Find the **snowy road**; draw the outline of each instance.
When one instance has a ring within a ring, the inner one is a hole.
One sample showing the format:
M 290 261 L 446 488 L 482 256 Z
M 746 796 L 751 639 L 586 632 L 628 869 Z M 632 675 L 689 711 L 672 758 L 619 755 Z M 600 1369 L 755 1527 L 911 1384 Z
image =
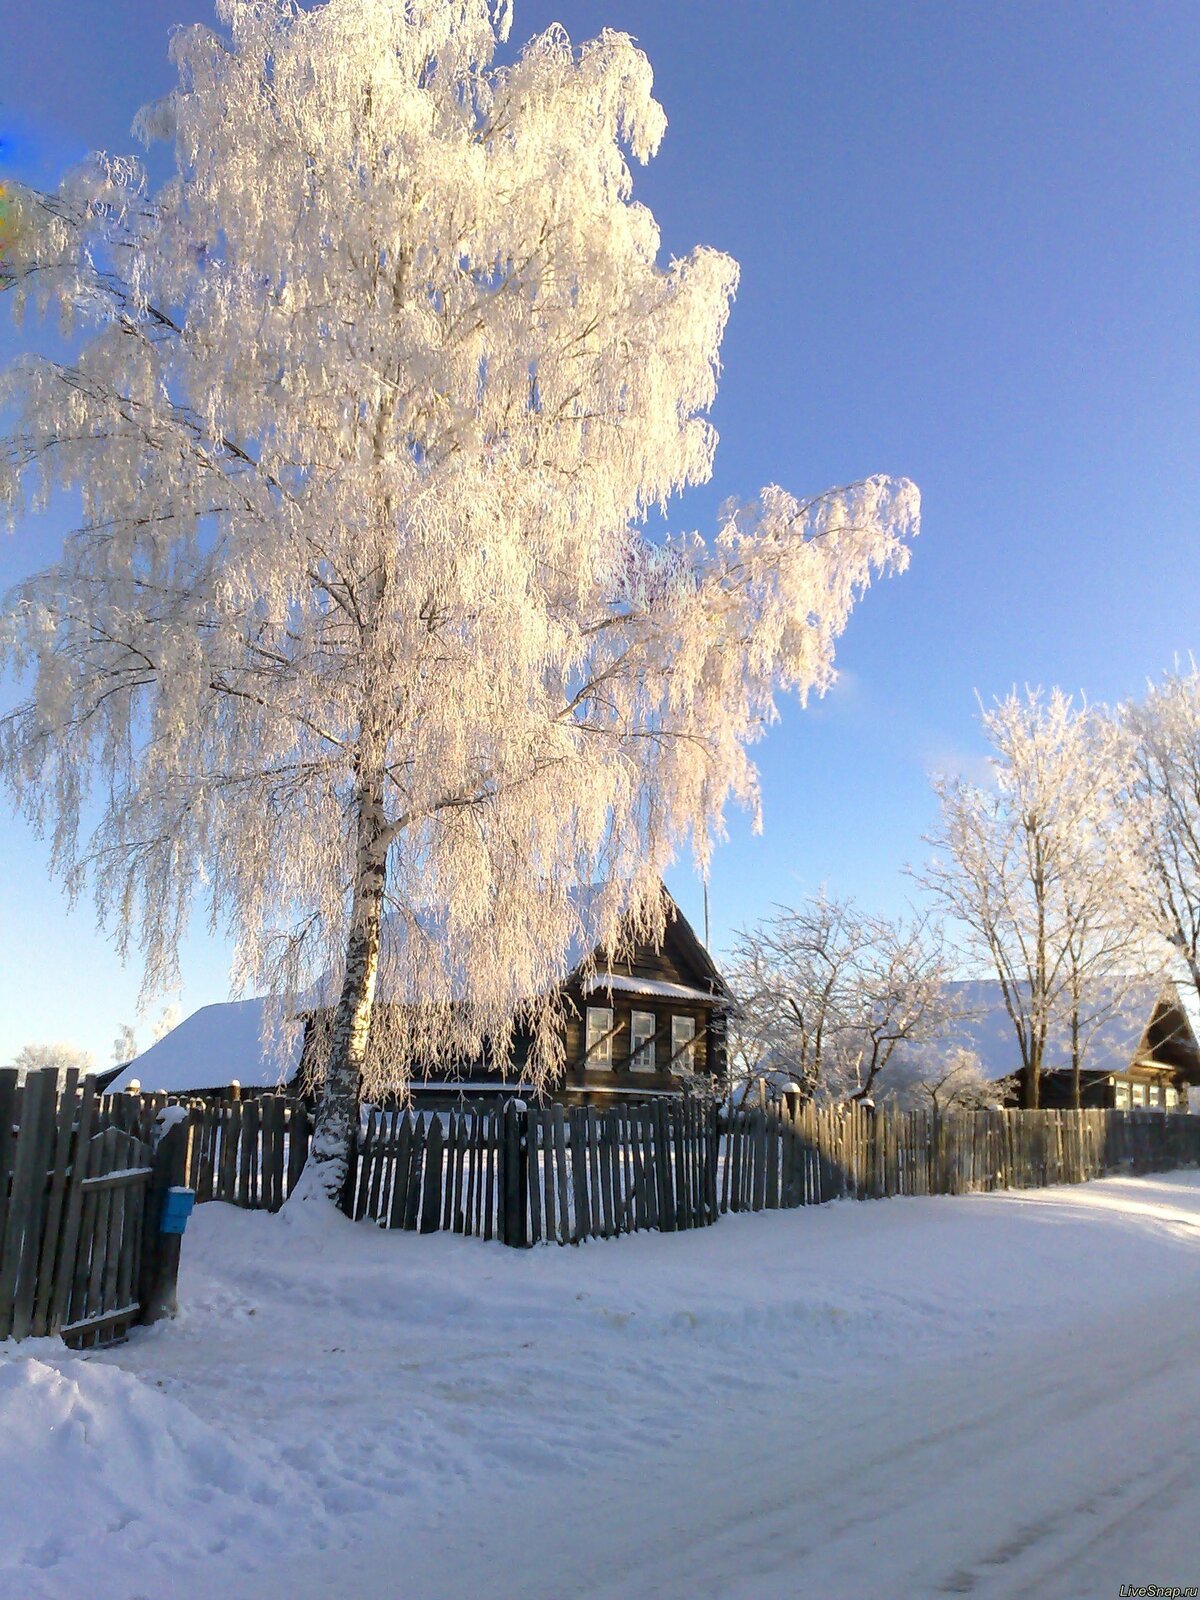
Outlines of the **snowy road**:
M 1200 1585 L 1200 1173 L 1015 1195 L 895 1201 L 734 1218 L 700 1233 L 520 1253 L 457 1238 L 386 1235 L 333 1217 L 325 1228 L 208 1205 L 188 1229 L 180 1319 L 109 1353 L 75 1356 L 46 1340 L 0 1347 L 0 1600 L 198 1600 L 333 1600 L 566 1600 L 573 1596 L 740 1600 L 819 1595 L 894 1600 L 961 1594 L 1067 1600 L 1117 1596 L 1121 1584 Z
M 564 1596 L 776 1600 L 783 1596 L 904 1597 L 951 1595 L 1080 1600 L 1118 1594 L 1120 1584 L 1200 1585 L 1200 1289 L 1194 1281 L 1131 1314 L 1105 1319 L 1067 1339 L 1026 1342 L 1000 1355 L 868 1380 L 855 1398 L 782 1388 L 768 1394 L 775 1413 L 769 1420 L 718 1400 L 710 1421 L 622 1470 L 603 1469 L 530 1497 L 506 1491 L 481 1496 L 469 1524 L 450 1525 L 436 1541 L 372 1540 L 347 1558 L 288 1574 L 286 1592 L 299 1598 L 351 1593 L 366 1599 L 406 1596 L 419 1600 L 461 1595 L 561 1600 Z

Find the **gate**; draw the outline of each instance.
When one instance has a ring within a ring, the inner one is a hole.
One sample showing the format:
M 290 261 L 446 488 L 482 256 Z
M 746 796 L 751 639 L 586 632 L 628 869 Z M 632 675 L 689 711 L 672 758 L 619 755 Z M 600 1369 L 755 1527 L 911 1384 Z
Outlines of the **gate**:
M 178 1250 L 166 1248 L 159 1235 L 159 1216 L 180 1145 L 169 1136 L 155 1149 L 143 1139 L 113 1126 L 96 1127 L 97 1105 L 93 1082 L 68 1071 L 61 1082 L 53 1070 L 29 1074 L 21 1085 L 12 1071 L 0 1072 L 0 1338 L 57 1335 L 76 1348 L 123 1339 L 132 1324 L 172 1305 L 173 1281 L 164 1295 L 163 1274 L 177 1268 Z
M 147 1190 L 153 1174 L 152 1150 L 140 1140 L 111 1127 L 92 1135 L 76 1164 L 83 1176 L 71 1187 L 71 1204 L 80 1215 L 75 1240 L 71 1240 L 71 1210 L 62 1242 L 60 1267 L 61 1297 L 55 1307 L 62 1322 L 56 1327 L 53 1313 L 46 1332 L 60 1332 L 65 1342 L 78 1347 L 121 1339 L 141 1315 L 140 1271 L 147 1206 Z

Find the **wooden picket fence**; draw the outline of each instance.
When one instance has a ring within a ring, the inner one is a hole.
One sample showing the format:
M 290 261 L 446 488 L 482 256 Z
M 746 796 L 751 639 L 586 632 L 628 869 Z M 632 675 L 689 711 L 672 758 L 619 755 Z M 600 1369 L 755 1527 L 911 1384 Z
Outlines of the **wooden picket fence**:
M 794 1104 L 726 1113 L 711 1102 L 682 1098 L 607 1107 L 470 1103 L 453 1112 L 366 1111 L 340 1202 L 349 1216 L 386 1228 L 471 1235 L 519 1247 L 542 1242 L 575 1243 L 648 1229 L 670 1232 L 710 1226 L 723 1214 L 876 1198 L 1035 1188 L 1122 1173 L 1144 1173 L 1200 1164 L 1200 1117 L 1144 1111 L 998 1111 L 945 1115 Z M 312 1115 L 303 1101 L 274 1094 L 238 1101 L 184 1099 L 187 1115 L 154 1144 L 154 1126 L 167 1095 L 96 1096 L 91 1080 L 49 1072 L 30 1074 L 21 1085 L 9 1069 L 0 1071 L 0 1340 L 56 1333 L 77 1346 L 108 1342 L 172 1309 L 180 1240 L 159 1231 L 167 1187 L 184 1183 L 202 1200 L 277 1211 L 294 1187 L 308 1157 Z
M 133 1323 L 156 1315 L 173 1296 L 174 1282 L 164 1287 L 163 1274 L 177 1268 L 177 1252 L 164 1251 L 157 1228 L 166 1186 L 176 1181 L 177 1140 L 156 1151 L 146 1140 L 103 1119 L 91 1080 L 78 1081 L 78 1072 L 35 1071 L 19 1084 L 15 1070 L 0 1070 L 0 1340 L 59 1334 L 69 1344 L 80 1348 L 123 1338 Z
M 1078 1182 L 1116 1172 L 1147 1172 L 1200 1163 L 1200 1117 L 1145 1111 L 996 1111 L 947 1115 L 796 1103 L 729 1112 L 706 1100 L 679 1098 L 612 1107 L 467 1103 L 454 1112 L 365 1109 L 340 1204 L 349 1216 L 385 1227 L 425 1233 L 447 1231 L 520 1246 L 544 1242 L 571 1244 L 644 1230 L 677 1231 L 711 1225 L 724 1213 L 820 1204 L 832 1200 L 952 1194 Z M 190 1114 L 183 1135 L 183 1179 L 202 1201 L 221 1200 L 246 1208 L 279 1209 L 302 1173 L 311 1139 L 312 1115 L 303 1101 L 277 1094 L 240 1100 L 183 1099 Z M 97 1101 L 97 1126 L 112 1126 L 144 1142 L 167 1095 L 114 1095 Z
M 188 1109 L 184 1183 L 195 1191 L 197 1203 L 220 1200 L 247 1209 L 278 1210 L 292 1190 L 306 1164 L 313 1119 L 305 1101 L 279 1094 L 266 1094 L 242 1100 L 182 1097 L 159 1094 L 111 1094 L 100 1098 L 100 1119 L 146 1139 L 160 1110 L 169 1103 Z
M 343 1207 L 353 1218 L 420 1232 L 454 1231 L 520 1246 L 544 1241 L 575 1244 L 650 1228 L 668 1232 L 712 1224 L 722 1213 L 798 1207 L 844 1198 L 865 1199 L 1043 1187 L 1124 1172 L 1144 1173 L 1200 1163 L 1200 1118 L 1143 1111 L 994 1111 L 937 1117 L 925 1112 L 875 1112 L 859 1106 L 788 1105 L 726 1114 L 710 1103 L 680 1099 L 617 1107 L 467 1108 L 456 1114 L 371 1114 L 343 1196 Z
M 422 1232 L 451 1231 L 520 1246 L 544 1241 L 577 1244 L 589 1238 L 611 1238 L 647 1228 L 675 1231 L 709 1225 L 717 1219 L 717 1126 L 714 1106 L 683 1099 L 659 1100 L 641 1106 L 588 1107 L 467 1107 L 463 1111 L 423 1114 L 372 1111 L 343 1198 L 343 1210 L 356 1219 L 370 1218 L 381 1226 Z
M 1081 1110 L 995 1110 L 936 1116 L 928 1112 L 872 1111 L 860 1106 L 816 1106 L 811 1103 L 731 1113 L 722 1136 L 720 1211 L 785 1208 L 845 1198 L 864 1199 L 1033 1188 L 1084 1181 L 1119 1172 L 1147 1173 L 1200 1164 L 1200 1117 L 1149 1111 Z

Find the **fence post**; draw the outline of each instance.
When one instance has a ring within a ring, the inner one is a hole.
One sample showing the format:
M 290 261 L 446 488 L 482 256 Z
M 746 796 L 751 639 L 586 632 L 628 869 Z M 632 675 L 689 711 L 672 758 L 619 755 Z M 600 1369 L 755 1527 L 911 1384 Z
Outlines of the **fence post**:
M 142 1255 L 139 1283 L 142 1323 L 149 1324 L 178 1313 L 177 1284 L 182 1234 L 163 1234 L 160 1227 L 167 1191 L 185 1180 L 190 1112 L 165 1129 L 158 1141 L 152 1159 L 153 1172 L 146 1190 Z
M 504 1106 L 500 1145 L 500 1241 L 506 1245 L 522 1249 L 529 1244 L 528 1225 L 528 1113 L 523 1101 L 509 1100 Z

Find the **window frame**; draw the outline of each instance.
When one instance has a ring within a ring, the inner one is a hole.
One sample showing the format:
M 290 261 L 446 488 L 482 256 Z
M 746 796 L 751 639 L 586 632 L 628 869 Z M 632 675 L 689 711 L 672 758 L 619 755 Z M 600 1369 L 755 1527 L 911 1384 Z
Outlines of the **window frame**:
M 613 1051 L 615 1016 L 612 1007 L 586 1005 L 585 1013 L 584 1067 L 586 1071 L 594 1067 L 611 1068 L 613 1064 Z M 592 1028 L 593 1016 L 607 1019 L 593 1039 Z
M 630 1071 L 653 1073 L 656 1069 L 656 1056 L 655 1043 L 658 1030 L 658 1021 L 655 1013 L 635 1009 L 630 1012 L 630 1042 L 629 1067 Z M 637 1024 L 639 1019 L 649 1019 L 650 1030 L 648 1035 L 639 1035 Z
M 691 1074 L 695 1072 L 697 1025 L 695 1016 L 688 1013 L 673 1013 L 671 1017 L 670 1054 L 670 1067 L 673 1072 L 685 1072 Z M 691 1029 L 690 1033 L 682 1037 L 677 1037 L 677 1028 L 679 1024 L 685 1024 Z M 686 1054 L 681 1053 L 685 1041 L 687 1046 Z

